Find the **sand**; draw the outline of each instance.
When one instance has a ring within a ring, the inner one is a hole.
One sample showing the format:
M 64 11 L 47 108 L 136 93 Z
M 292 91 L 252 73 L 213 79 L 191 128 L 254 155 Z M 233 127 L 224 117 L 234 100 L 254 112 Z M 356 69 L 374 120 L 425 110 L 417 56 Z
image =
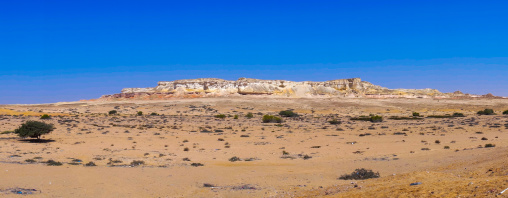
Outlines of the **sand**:
M 0 134 L 0 196 L 5 197 L 17 197 L 16 190 L 25 189 L 33 197 L 323 197 L 472 197 L 507 196 L 508 192 L 497 195 L 508 186 L 508 117 L 500 113 L 508 108 L 508 100 L 498 99 L 441 100 L 425 99 L 273 98 L 264 96 L 245 97 L 178 99 L 159 101 L 131 101 L 83 102 L 31 105 L 0 105 L 0 132 L 12 131 L 29 119 L 55 124 L 56 130 L 42 138 L 48 141 L 34 143 L 22 140 L 14 134 Z M 364 180 L 339 180 L 340 175 L 352 173 L 356 168 L 364 168 L 379 172 L 380 178 Z M 301 116 L 294 118 L 283 118 L 283 123 L 262 123 L 261 119 L 264 114 L 277 115 L 280 110 L 292 109 Z M 383 116 L 384 122 L 351 121 L 350 118 L 370 114 Z M 409 116 L 416 111 L 425 117 L 419 120 L 390 120 L 389 116 Z M 429 118 L 425 116 L 451 114 L 455 112 L 463 113 L 466 117 L 446 118 Z M 486 108 L 494 109 L 498 115 L 479 116 L 475 113 Z M 62 166 L 47 166 L 47 160 L 62 162 Z M 51 120 L 39 120 L 42 114 L 52 115 Z M 217 114 L 232 115 L 223 119 L 215 118 Z M 132 166 L 132 161 L 144 161 L 142 165 Z M 106 115 L 111 110 L 117 110 L 119 115 Z M 333 119 L 341 121 L 338 125 L 327 123 Z M 230 162 L 231 157 L 239 157 L 241 161 Z M 245 118 L 248 111 L 254 114 L 253 118 Z M 91 161 L 97 166 L 83 166 Z M 496 144 L 491 148 L 484 148 L 486 144 Z M 143 116 L 135 115 L 142 110 Z

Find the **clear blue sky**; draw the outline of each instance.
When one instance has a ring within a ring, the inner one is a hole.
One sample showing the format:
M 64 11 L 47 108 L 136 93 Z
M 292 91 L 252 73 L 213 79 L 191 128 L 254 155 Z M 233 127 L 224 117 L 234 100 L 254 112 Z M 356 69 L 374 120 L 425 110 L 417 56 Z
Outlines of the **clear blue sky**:
M 435 88 L 445 92 L 460 91 L 477 94 L 491 93 L 508 97 L 508 1 L 363 1 L 359 0 L 337 1 L 300 1 L 296 0 L 280 1 L 191 1 L 128 1 L 37 1 L 1 1 L 0 9 L 0 104 L 25 103 L 42 103 L 97 98 L 104 94 L 118 93 L 123 87 L 154 87 L 157 82 L 190 78 L 214 77 L 234 80 L 240 77 L 268 79 L 303 80 L 320 81 L 356 77 L 388 88 Z

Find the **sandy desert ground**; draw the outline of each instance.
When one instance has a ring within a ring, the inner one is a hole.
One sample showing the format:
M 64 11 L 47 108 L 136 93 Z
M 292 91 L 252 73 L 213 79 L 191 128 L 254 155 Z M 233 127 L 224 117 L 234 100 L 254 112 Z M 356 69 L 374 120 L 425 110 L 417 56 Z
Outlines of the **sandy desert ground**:
M 155 101 L 80 102 L 33 105 L 0 105 L 0 197 L 270 197 L 508 197 L 508 192 L 500 194 L 508 185 L 508 116 L 501 113 L 508 108 L 508 99 L 469 99 L 465 100 L 407 99 L 279 98 L 260 96 L 243 97 L 179 99 Z M 34 142 L 19 139 L 12 131 L 28 120 L 39 120 L 42 114 L 50 114 L 52 119 L 42 121 L 54 124 L 57 129 L 42 138 L 48 141 Z M 361 180 L 339 180 L 339 176 L 350 173 L 358 168 L 372 169 L 380 174 L 380 178 Z M 283 118 L 283 123 L 262 123 L 262 114 L 277 115 L 280 110 L 292 109 L 299 117 Z M 371 114 L 383 116 L 384 122 L 354 121 L 349 118 Z M 392 120 L 390 116 L 411 116 L 413 112 L 419 112 L 423 119 L 407 120 Z M 452 114 L 463 113 L 466 117 L 430 118 L 426 116 Z M 494 109 L 497 115 L 476 115 L 477 110 Z M 62 162 L 62 166 L 48 166 L 47 160 Z M 232 115 L 223 119 L 213 117 L 218 114 Z M 120 115 L 106 115 L 111 110 L 117 110 Z M 335 118 L 342 124 L 329 124 Z M 244 117 L 249 112 L 253 113 L 253 118 Z M 485 148 L 485 144 L 494 144 L 495 147 Z M 235 156 L 242 161 L 229 161 Z M 84 166 L 92 161 L 96 166 Z M 31 194 L 18 195 L 18 191 Z M 143 116 L 135 115 L 142 110 Z

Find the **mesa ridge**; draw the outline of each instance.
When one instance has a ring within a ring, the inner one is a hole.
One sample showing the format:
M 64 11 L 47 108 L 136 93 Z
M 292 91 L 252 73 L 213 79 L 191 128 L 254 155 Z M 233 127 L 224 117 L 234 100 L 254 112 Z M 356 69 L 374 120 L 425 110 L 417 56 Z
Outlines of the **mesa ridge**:
M 448 98 L 467 97 L 495 97 L 490 94 L 484 96 L 465 94 L 459 91 L 452 93 L 443 93 L 435 89 L 390 89 L 364 81 L 359 78 L 340 79 L 320 82 L 308 81 L 303 81 L 299 82 L 284 80 L 264 80 L 248 78 L 240 78 L 235 81 L 227 80 L 216 78 L 200 78 L 196 79 L 189 79 L 170 81 L 160 81 L 156 87 L 142 88 L 126 88 L 122 89 L 121 93 L 101 96 L 101 100 L 122 99 L 146 99 L 185 98 L 208 97 L 215 97 L 237 95 L 267 95 L 285 97 L 292 97 L 296 98 L 321 96 L 326 97 L 342 97 L 353 98 L 357 97 L 370 98 Z

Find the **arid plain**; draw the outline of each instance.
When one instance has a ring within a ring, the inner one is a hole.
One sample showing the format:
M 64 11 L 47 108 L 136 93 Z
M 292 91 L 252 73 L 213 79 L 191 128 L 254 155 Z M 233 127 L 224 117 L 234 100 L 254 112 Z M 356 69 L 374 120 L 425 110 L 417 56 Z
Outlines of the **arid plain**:
M 508 192 L 500 194 L 508 185 L 508 116 L 501 113 L 508 109 L 508 99 L 383 99 L 315 97 L 311 98 L 291 98 L 256 96 L 155 100 L 151 101 L 94 101 L 33 105 L 0 105 L 0 197 L 17 197 L 16 190 L 30 191 L 30 197 L 322 197 L 483 197 L 508 196 Z M 28 120 L 35 120 L 55 124 L 56 130 L 43 137 L 44 142 L 25 141 L 10 132 Z M 379 172 L 380 178 L 361 180 L 339 180 L 339 176 L 350 173 L 358 168 L 364 168 Z M 262 123 L 263 114 L 277 115 L 280 111 L 289 109 L 297 113 L 299 117 L 283 117 L 283 123 Z M 383 122 L 351 120 L 352 118 L 372 114 L 382 116 Z M 493 108 L 497 115 L 477 115 L 476 111 Z M 394 116 L 409 117 L 414 112 L 421 113 L 418 119 L 389 119 Z M 453 114 L 462 113 L 464 117 L 431 118 L 427 116 Z M 47 160 L 61 162 L 62 166 L 48 166 Z M 52 119 L 40 120 L 42 114 L 49 114 Z M 116 110 L 118 115 L 107 115 L 110 110 Z M 215 118 L 219 114 L 225 114 L 226 118 Z M 487 143 L 496 146 L 486 148 Z M 85 166 L 91 162 L 97 166 Z M 252 112 L 253 118 L 245 117 Z M 339 122 L 330 124 L 331 119 Z

